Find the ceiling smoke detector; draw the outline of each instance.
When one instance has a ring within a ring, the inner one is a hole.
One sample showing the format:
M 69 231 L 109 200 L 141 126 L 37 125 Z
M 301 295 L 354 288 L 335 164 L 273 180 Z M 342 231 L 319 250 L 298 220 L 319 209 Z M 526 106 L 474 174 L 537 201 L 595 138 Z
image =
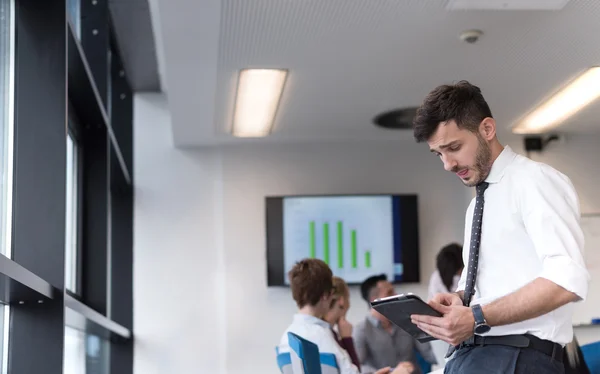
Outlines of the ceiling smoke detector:
M 474 30 L 469 30 L 465 31 L 460 34 L 460 39 L 465 42 L 471 44 L 472 44 L 476 43 L 483 34 L 484 33 L 480 30 L 472 29 Z

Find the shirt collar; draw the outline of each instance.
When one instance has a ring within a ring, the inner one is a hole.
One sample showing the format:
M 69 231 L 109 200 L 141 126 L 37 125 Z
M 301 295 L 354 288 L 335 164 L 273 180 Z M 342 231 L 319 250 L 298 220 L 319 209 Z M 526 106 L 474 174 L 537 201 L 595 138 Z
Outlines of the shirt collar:
M 374 326 L 378 328 L 380 321 L 370 314 L 365 318 Z
M 510 147 L 511 146 L 506 146 L 500 154 L 493 163 L 490 172 L 487 177 L 485 181 L 489 183 L 497 183 L 501 180 L 508 165 L 514 160 L 517 155 Z
M 375 327 L 379 328 L 383 328 L 381 325 L 381 321 L 380 321 L 372 315 L 370 314 L 366 316 L 367 320 L 368 321 Z M 393 323 L 392 325 L 392 332 L 394 332 L 396 328 L 396 327 Z
M 329 323 L 321 319 L 314 316 L 309 315 L 300 313 L 298 313 L 294 315 L 294 322 L 300 323 L 313 324 L 319 325 L 328 329 L 330 328 L 330 327 Z

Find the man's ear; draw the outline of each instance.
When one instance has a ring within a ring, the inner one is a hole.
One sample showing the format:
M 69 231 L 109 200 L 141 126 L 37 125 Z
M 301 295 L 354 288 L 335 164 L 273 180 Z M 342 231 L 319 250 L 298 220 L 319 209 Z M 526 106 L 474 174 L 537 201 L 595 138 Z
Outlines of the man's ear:
M 480 124 L 479 128 L 479 132 L 480 134 L 485 140 L 490 141 L 496 136 L 496 123 L 494 119 L 490 117 L 486 117 Z

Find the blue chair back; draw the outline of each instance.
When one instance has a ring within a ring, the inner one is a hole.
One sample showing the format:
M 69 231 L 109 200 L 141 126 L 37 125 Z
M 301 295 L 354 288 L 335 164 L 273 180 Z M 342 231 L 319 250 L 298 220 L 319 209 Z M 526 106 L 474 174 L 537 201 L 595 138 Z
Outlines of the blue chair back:
M 282 374 L 293 374 L 292 362 L 291 361 L 291 356 L 289 352 L 281 353 L 278 352 L 278 349 L 276 349 L 277 355 L 277 363 L 280 370 Z
M 420 368 L 422 373 L 428 373 L 432 371 L 432 365 L 423 358 L 419 351 L 415 350 L 416 360 L 417 358 L 417 363 Z
M 580 347 L 586 364 L 591 374 L 600 374 L 600 342 L 593 343 L 587 344 Z
M 340 373 L 339 369 L 335 355 L 331 353 L 320 353 L 320 361 L 322 374 L 338 374 Z
M 291 350 L 291 355 L 292 367 L 295 374 L 322 374 L 321 370 L 320 357 L 317 345 L 293 333 L 288 332 L 288 339 Z
M 288 339 L 291 350 L 290 355 L 290 359 L 294 374 L 339 374 L 339 368 L 334 354 L 330 353 L 320 353 L 317 346 L 313 343 L 293 333 L 288 332 Z M 281 363 L 287 363 L 287 357 L 281 357 Z M 282 366 L 280 366 L 282 373 L 287 374 L 283 372 Z M 280 362 L 278 357 L 278 363 Z

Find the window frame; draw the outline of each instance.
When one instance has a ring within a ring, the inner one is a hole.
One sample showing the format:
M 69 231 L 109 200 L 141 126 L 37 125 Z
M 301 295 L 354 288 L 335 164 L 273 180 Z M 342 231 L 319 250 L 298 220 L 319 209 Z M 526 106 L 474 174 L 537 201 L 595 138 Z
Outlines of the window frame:
M 131 150 L 133 143 L 130 138 L 117 140 L 107 113 L 106 92 L 102 92 L 111 76 L 106 70 L 106 61 L 95 57 L 107 54 L 107 36 L 110 32 L 108 2 L 82 2 L 81 42 L 75 35 L 73 27 L 67 18 L 66 1 L 40 2 L 36 0 L 15 0 L 14 34 L 16 38 L 14 60 L 14 146 L 12 246 L 14 260 L 0 255 L 0 282 L 5 281 L 10 292 L 0 293 L 0 301 L 10 305 L 10 325 L 7 356 L 8 372 L 62 372 L 64 367 L 64 337 L 65 325 L 71 326 L 73 313 L 83 320 L 79 325 L 85 332 L 104 337 L 109 342 L 110 372 L 133 373 L 132 307 L 133 239 L 133 185 L 131 179 L 131 158 L 124 159 L 121 149 Z M 77 225 L 85 225 L 85 231 L 78 236 L 80 261 L 87 261 L 79 269 L 81 297 L 76 298 L 65 290 L 66 213 L 66 165 L 67 135 L 69 131 L 77 137 L 83 158 L 79 157 L 78 178 L 85 178 L 78 184 L 79 196 L 78 213 L 83 216 Z M 112 165 L 123 186 L 119 235 L 109 230 L 106 212 L 113 212 L 108 206 L 112 177 Z M 111 292 L 120 296 L 114 304 L 105 303 L 114 274 L 105 270 L 114 264 L 118 264 L 121 280 Z M 113 237 L 119 239 L 120 258 L 107 257 Z M 130 95 L 119 103 L 121 113 L 131 112 L 133 104 Z M 120 125 L 132 131 L 131 117 L 114 114 Z M 69 110 L 78 113 L 78 126 L 69 126 Z M 112 162 L 113 149 L 119 162 Z M 125 78 L 119 83 L 129 87 Z

